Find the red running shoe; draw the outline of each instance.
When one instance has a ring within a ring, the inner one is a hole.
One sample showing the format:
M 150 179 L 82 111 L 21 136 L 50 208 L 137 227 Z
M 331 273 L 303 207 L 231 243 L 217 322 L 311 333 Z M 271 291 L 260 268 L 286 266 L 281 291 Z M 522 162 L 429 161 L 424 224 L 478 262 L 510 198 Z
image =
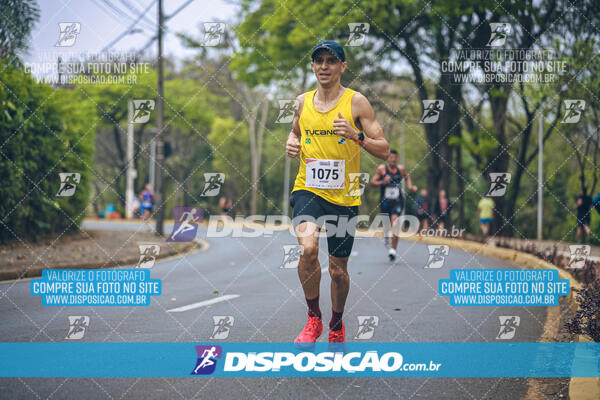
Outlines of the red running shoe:
M 300 334 L 295 338 L 294 342 L 296 348 L 301 349 L 310 349 L 314 347 L 316 340 L 322 333 L 323 329 L 323 325 L 321 319 L 317 317 L 311 317 L 309 314 L 308 320 Z
M 328 350 L 335 353 L 340 352 L 346 353 L 347 351 L 345 340 L 345 326 L 342 321 L 342 328 L 336 331 L 332 330 L 329 331 L 329 341 Z

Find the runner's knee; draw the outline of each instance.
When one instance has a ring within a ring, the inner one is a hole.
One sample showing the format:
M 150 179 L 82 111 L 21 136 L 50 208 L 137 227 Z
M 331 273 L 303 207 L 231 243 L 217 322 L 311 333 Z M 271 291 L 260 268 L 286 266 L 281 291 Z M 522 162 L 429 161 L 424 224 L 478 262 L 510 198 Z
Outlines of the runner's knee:
M 312 263 L 316 262 L 318 258 L 318 245 L 316 245 L 310 242 L 303 244 L 303 248 L 304 246 L 302 257 L 303 261 L 307 262 Z
M 343 258 L 329 256 L 329 272 L 332 280 L 337 281 L 343 280 L 347 275 L 347 268 L 348 258 Z
M 344 280 L 348 275 L 346 269 L 338 266 L 336 266 L 330 263 L 329 270 L 330 275 L 332 280 L 336 282 L 338 282 Z

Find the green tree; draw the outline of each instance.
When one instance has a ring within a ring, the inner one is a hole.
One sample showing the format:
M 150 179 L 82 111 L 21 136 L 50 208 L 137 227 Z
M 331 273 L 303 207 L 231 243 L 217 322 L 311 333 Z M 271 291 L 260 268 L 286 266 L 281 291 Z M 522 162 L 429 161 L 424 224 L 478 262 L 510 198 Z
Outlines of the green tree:
M 94 113 L 89 114 L 90 104 L 80 93 L 69 93 L 35 81 L 30 75 L 5 62 L 0 65 L 0 148 L 0 178 L 2 182 L 0 189 L 0 217 L 3 228 L 0 232 L 0 240 L 32 238 L 51 233 L 63 233 L 77 228 L 84 215 L 88 200 L 95 133 L 93 127 L 96 117 Z M 74 172 L 82 175 L 73 197 L 55 197 L 61 185 L 59 177 L 60 172 Z
M 171 205 L 195 204 L 204 199 L 199 197 L 204 185 L 204 172 L 209 172 L 211 168 L 212 157 L 208 136 L 215 118 L 227 116 L 227 100 L 216 94 L 210 92 L 200 80 L 193 79 L 185 73 L 171 76 L 165 83 L 165 127 L 164 138 L 171 146 L 173 152 L 171 157 L 167 158 L 163 167 L 166 171 L 164 178 L 172 181 L 173 191 L 167 194 L 168 210 Z
M 125 206 L 125 178 L 127 165 L 126 148 L 127 125 L 128 119 L 128 101 L 132 99 L 155 99 L 157 93 L 153 88 L 156 81 L 156 73 L 136 76 L 136 85 L 128 85 L 109 83 L 81 84 L 70 92 L 82 94 L 91 104 L 87 111 L 91 115 L 97 115 L 99 119 L 95 127 L 97 134 L 96 143 L 97 151 L 94 163 L 95 171 L 94 187 L 95 193 L 92 199 L 97 212 L 101 203 L 114 203 L 120 209 Z M 134 125 L 134 164 L 136 169 L 141 169 L 140 145 L 145 131 L 149 129 L 156 117 L 153 112 L 148 123 Z M 141 189 L 143 182 L 136 189 Z M 144 148 L 145 153 L 150 151 Z
M 27 49 L 29 37 L 34 25 L 39 19 L 40 14 L 36 0 L 4 0 L 0 2 L 0 14 L 3 18 L 0 18 L 0 58 L 5 58 L 17 56 L 19 52 Z
M 250 192 L 252 183 L 248 177 L 250 176 L 250 166 L 249 141 L 248 128 L 246 124 L 242 122 L 236 122 L 230 118 L 216 118 L 213 123 L 208 139 L 211 145 L 212 161 L 213 171 L 225 173 L 226 187 L 234 201 L 233 207 L 237 213 L 249 213 L 249 203 L 245 201 L 246 195 Z
M 226 108 L 227 101 L 217 94 L 212 92 L 197 74 L 201 69 L 197 66 L 178 71 L 169 70 L 165 81 L 164 124 L 161 136 L 171 147 L 172 155 L 155 168 L 162 168 L 167 190 L 164 204 L 156 205 L 166 208 L 167 214 L 173 205 L 198 204 L 203 178 L 202 173 L 210 170 L 211 156 L 207 139 L 214 117 L 228 115 Z M 120 207 L 124 207 L 125 178 L 128 161 L 126 154 L 126 140 L 128 120 L 127 102 L 132 99 L 156 99 L 156 70 L 149 73 L 135 76 L 136 85 L 104 84 L 85 85 L 78 88 L 89 97 L 97 114 L 101 117 L 96 143 L 98 150 L 95 163 L 98 173 L 94 182 L 97 193 L 103 193 L 98 198 L 94 197 L 98 203 L 115 203 Z M 152 112 L 149 121 L 143 124 L 134 124 L 134 166 L 137 172 L 134 191 L 139 192 L 148 181 L 151 146 L 151 140 L 158 134 L 155 128 L 156 112 Z
M 367 95 L 378 109 L 398 118 L 413 100 L 418 100 L 421 113 L 423 100 L 444 99 L 444 109 L 437 123 L 423 126 L 427 143 L 427 184 L 431 197 L 441 188 L 456 190 L 462 222 L 465 214 L 461 197 L 470 191 L 485 190 L 480 181 L 491 171 L 508 171 L 510 166 L 516 173 L 515 192 L 497 202 L 497 222 L 503 233 L 512 233 L 510 219 L 515 212 L 521 177 L 536 154 L 528 147 L 531 143 L 531 124 L 524 122 L 525 131 L 506 128 L 512 112 L 508 104 L 515 90 L 512 82 L 522 71 L 511 71 L 506 83 L 467 85 L 450 80 L 450 75 L 442 69 L 443 62 L 452 59 L 453 51 L 485 48 L 490 35 L 490 22 L 509 22 L 514 29 L 507 41 L 507 47 L 523 49 L 550 47 L 556 38 L 569 44 L 576 25 L 596 35 L 597 31 L 598 5 L 589 0 L 512 3 L 498 7 L 495 1 L 468 0 L 420 2 L 412 0 L 373 0 L 358 3 L 351 0 L 298 1 L 284 5 L 274 0 L 244 0 L 242 4 L 242 21 L 236 29 L 239 46 L 231 65 L 237 76 L 250 85 L 276 85 L 301 91 L 306 87 L 310 51 L 314 44 L 323 39 L 336 39 L 343 43 L 348 37 L 348 22 L 366 22 L 370 24 L 367 47 L 346 47 L 349 61 L 348 73 L 343 76 L 342 84 L 358 88 Z M 393 109 L 379 98 L 385 90 L 377 81 L 385 79 L 388 88 L 399 80 L 408 78 L 399 74 L 398 64 L 401 59 L 408 66 L 414 91 L 399 109 Z M 537 103 L 527 103 L 527 118 L 532 121 L 540 107 L 539 97 Z M 464 102 L 467 89 L 479 96 L 474 105 Z M 413 135 L 417 130 L 410 123 L 416 120 L 408 114 L 408 131 Z M 475 176 L 464 168 L 475 164 L 479 170 Z M 575 7 L 577 11 L 564 14 L 565 7 Z M 382 73 L 380 65 L 389 66 L 387 73 Z M 546 132 L 546 140 L 553 131 L 550 127 Z M 526 94 L 522 91 L 518 94 L 527 101 Z M 370 63 L 360 63 L 367 56 Z M 558 91 L 553 85 L 550 90 Z

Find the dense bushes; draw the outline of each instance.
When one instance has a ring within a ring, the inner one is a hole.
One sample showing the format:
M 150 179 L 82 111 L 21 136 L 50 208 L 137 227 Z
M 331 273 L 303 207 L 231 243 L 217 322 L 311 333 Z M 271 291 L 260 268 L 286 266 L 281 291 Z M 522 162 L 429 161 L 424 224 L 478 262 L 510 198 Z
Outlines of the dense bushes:
M 596 342 L 600 342 L 600 280 L 589 284 L 582 290 L 577 293 L 576 299 L 579 307 L 572 319 L 565 324 L 566 327 L 571 333 L 587 335 Z
M 81 220 L 88 201 L 95 133 L 94 126 L 97 119 L 95 108 L 89 104 L 77 90 L 54 89 L 46 84 L 38 83 L 27 74 L 4 61 L 0 62 L 0 241 L 36 238 L 47 233 L 59 233 L 76 228 Z M 82 175 L 73 197 L 56 197 L 60 185 L 59 172 L 76 172 Z

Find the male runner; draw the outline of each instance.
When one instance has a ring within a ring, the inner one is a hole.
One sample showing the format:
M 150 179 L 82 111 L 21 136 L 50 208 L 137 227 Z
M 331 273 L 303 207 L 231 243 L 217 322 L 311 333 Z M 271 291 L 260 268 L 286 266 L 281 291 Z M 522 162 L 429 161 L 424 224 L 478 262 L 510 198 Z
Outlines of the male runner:
M 392 242 L 388 254 L 390 261 L 394 261 L 396 257 L 396 250 L 398 241 L 397 230 L 400 227 L 395 227 L 396 221 L 401 214 L 404 207 L 404 199 L 401 186 L 402 180 L 406 179 L 408 190 L 416 191 L 416 187 L 413 186 L 410 176 L 407 174 L 403 166 L 397 164 L 398 160 L 398 155 L 396 150 L 391 150 L 388 159 L 388 164 L 383 164 L 379 165 L 371 181 L 372 186 L 380 186 L 380 209 L 382 214 L 388 215 L 391 219 L 391 226 L 396 228 L 392 230 Z M 386 237 L 390 232 L 385 232 Z
M 145 220 L 149 219 L 151 215 L 152 210 L 154 206 L 155 197 L 154 193 L 150 184 L 149 183 L 145 185 L 144 190 L 140 193 L 139 198 L 141 202 L 141 218 Z
M 484 195 L 478 204 L 478 217 L 482 234 L 484 237 L 489 234 L 492 221 L 495 204 L 492 198 Z
M 316 76 L 318 88 L 297 97 L 298 105 L 286 146 L 287 156 L 292 157 L 300 156 L 300 165 L 290 200 L 298 242 L 304 248 L 298 264 L 298 273 L 308 305 L 308 320 L 304 328 L 294 341 L 299 348 L 312 348 L 323 330 L 319 305 L 319 292 L 321 272 L 318 256 L 319 217 L 327 215 L 346 216 L 348 220 L 357 215 L 361 201 L 360 196 L 349 196 L 347 192 L 350 183 L 349 173 L 360 173 L 360 156 L 362 148 L 378 158 L 386 159 L 389 154 L 389 147 L 369 102 L 363 95 L 340 84 L 340 78 L 347 65 L 343 47 L 335 41 L 326 40 L 313 47 L 311 67 Z M 331 278 L 332 317 L 330 321 L 329 343 L 345 343 L 345 329 L 342 316 L 349 289 L 349 280 L 347 265 L 354 239 L 354 228 L 344 228 L 345 235 L 328 235 L 329 271 Z M 332 223 L 327 221 L 327 228 L 337 229 L 338 220 Z

